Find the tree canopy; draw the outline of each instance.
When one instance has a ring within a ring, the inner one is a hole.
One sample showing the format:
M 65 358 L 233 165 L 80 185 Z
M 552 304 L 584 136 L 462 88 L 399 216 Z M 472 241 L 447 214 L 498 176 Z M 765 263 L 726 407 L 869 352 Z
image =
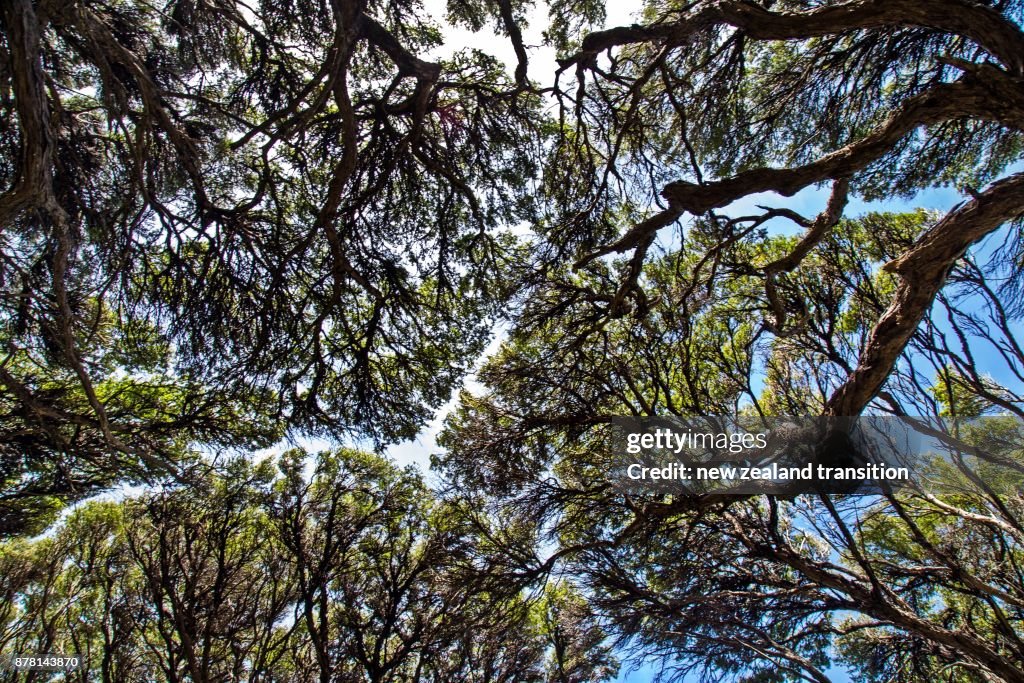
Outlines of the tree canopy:
M 31 496 L 49 490 L 64 497 L 110 484 L 90 463 L 127 473 L 181 460 L 173 441 L 263 446 L 287 431 L 370 437 L 380 444 L 411 436 L 456 386 L 486 337 L 489 317 L 506 287 L 499 274 L 515 249 L 493 228 L 533 216 L 529 187 L 536 163 L 536 96 L 512 82 L 494 60 L 470 51 L 440 64 L 416 56 L 441 42 L 439 30 L 409 3 L 203 2 L 25 2 L 3 7 L 4 51 L 2 254 L 5 413 L 22 443 L 4 457 L 4 480 Z M 36 452 L 27 468 L 19 463 L 27 448 Z
M 597 0 L 449 0 L 440 18 L 415 0 L 8 0 L 0 6 L 0 521 L 7 602 L 0 649 L 62 647 L 89 655 L 99 680 L 598 680 L 614 675 L 613 649 L 662 659 L 665 673 L 750 681 L 829 680 L 830 666 L 848 665 L 865 681 L 1024 681 L 1021 473 L 1024 355 L 1018 336 L 1024 309 L 1024 4 L 1015 0 L 647 0 L 631 25 L 602 27 L 606 6 Z M 988 459 L 957 461 L 945 489 L 860 497 L 629 495 L 609 484 L 609 425 L 614 416 L 857 416 L 865 413 L 924 417 Z M 477 374 L 479 391 L 461 391 L 434 456 L 439 491 L 371 454 L 348 448 L 317 456 L 292 449 L 273 467 L 254 464 L 252 451 L 309 435 L 378 450 L 412 437 L 458 390 L 497 327 L 506 337 Z M 442 21 L 509 42 L 511 65 L 470 47 L 436 58 L 447 39 Z M 38 540 L 65 505 L 124 483 L 147 483 L 142 498 L 82 507 Z M 549 74 L 531 37 L 539 24 L 558 61 Z M 920 200 L 935 188 L 952 188 L 961 201 L 945 209 Z M 958 419 L 994 419 L 961 432 Z
M 276 465 L 232 460 L 223 474 L 186 488 L 153 492 L 123 503 L 91 502 L 75 511 L 52 537 L 30 544 L 11 540 L 0 549 L 0 591 L 8 598 L 0 618 L 0 650 L 16 652 L 74 652 L 82 656 L 81 680 L 152 681 L 490 681 L 495 682 L 600 680 L 617 669 L 603 634 L 580 597 L 566 586 L 552 586 L 540 600 L 508 598 L 472 569 L 475 558 L 486 554 L 480 535 L 430 494 L 416 474 L 394 468 L 380 457 L 356 451 L 311 454 L 289 450 Z M 313 476 L 302 477 L 303 464 L 313 458 Z

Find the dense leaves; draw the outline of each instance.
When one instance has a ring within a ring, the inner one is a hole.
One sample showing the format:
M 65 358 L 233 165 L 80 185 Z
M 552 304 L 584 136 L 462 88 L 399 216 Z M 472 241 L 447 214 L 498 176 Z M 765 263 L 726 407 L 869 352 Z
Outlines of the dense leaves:
M 256 445 L 285 431 L 371 437 L 378 445 L 411 436 L 449 394 L 485 341 L 489 317 L 506 289 L 502 274 L 515 250 L 497 228 L 533 216 L 529 187 L 538 150 L 536 96 L 513 84 L 492 57 L 464 50 L 442 64 L 418 57 L 441 44 L 440 32 L 414 3 L 267 3 L 253 6 L 232 2 L 19 2 L 4 6 L 0 183 L 8 189 L 0 199 L 0 323 L 5 350 L 1 375 L 6 432 L 20 432 L 26 416 L 34 442 L 4 456 L 3 480 L 15 487 L 26 469 L 36 483 L 21 489 L 68 499 L 114 482 L 113 469 L 130 475 L 136 463 L 161 474 L 181 458 L 181 449 L 162 441 Z M 8 531 L 28 529 L 29 520 L 3 522 Z
M 224 476 L 209 479 L 205 485 L 157 492 L 119 503 L 93 502 L 75 511 L 50 537 L 32 542 L 12 541 L 0 548 L 0 588 L 6 604 L 0 615 L 0 652 L 59 651 L 83 659 L 76 680 L 189 681 L 404 681 L 577 682 L 603 679 L 617 668 L 584 600 L 563 584 L 530 601 L 496 591 L 472 571 L 475 560 L 487 553 L 473 527 L 432 496 L 414 473 L 398 470 L 379 457 L 351 450 L 317 455 L 292 450 L 280 457 L 277 474 L 269 460 L 253 466 L 242 460 L 230 462 Z M 304 474 L 302 463 L 313 457 L 313 474 Z

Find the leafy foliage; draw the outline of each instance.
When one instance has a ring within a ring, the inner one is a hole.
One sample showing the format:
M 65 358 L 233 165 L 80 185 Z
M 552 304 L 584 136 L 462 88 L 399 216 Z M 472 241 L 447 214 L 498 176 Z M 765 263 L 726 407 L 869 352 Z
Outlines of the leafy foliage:
M 0 617 L 0 654 L 56 649 L 82 658 L 82 680 L 427 681 L 603 681 L 618 668 L 583 599 L 565 584 L 538 599 L 497 591 L 470 570 L 482 550 L 480 539 L 454 509 L 433 497 L 413 472 L 397 469 L 379 457 L 353 450 L 317 454 L 311 476 L 302 471 L 309 454 L 292 450 L 279 457 L 277 474 L 269 460 L 255 465 L 237 459 L 204 485 L 154 492 L 118 503 L 92 502 L 74 511 L 48 539 L 7 542 L 0 550 L 5 608 Z
M 5 347 L 2 379 L 5 433 L 22 431 L 20 416 L 46 421 L 46 445 L 17 447 L 4 457 L 3 481 L 16 485 L 27 465 L 35 481 L 22 492 L 62 502 L 108 486 L 124 474 L 175 472 L 189 443 L 259 447 L 284 432 L 372 438 L 378 445 L 409 437 L 446 399 L 484 343 L 514 245 L 498 228 L 534 215 L 528 184 L 537 162 L 537 96 L 510 82 L 494 59 L 468 50 L 441 64 L 416 56 L 439 45 L 441 36 L 416 3 L 204 2 L 17 2 L 3 11 L 3 101 L 0 105 L 1 184 L 9 189 L 0 199 L 0 329 Z M 24 531 L 42 522 L 10 518 L 4 532 Z M 68 474 L 47 474 L 74 461 Z

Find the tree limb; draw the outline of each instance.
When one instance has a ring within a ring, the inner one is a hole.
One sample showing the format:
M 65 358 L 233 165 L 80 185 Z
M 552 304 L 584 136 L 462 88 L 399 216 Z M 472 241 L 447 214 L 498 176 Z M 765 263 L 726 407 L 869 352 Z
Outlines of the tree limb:
M 857 416 L 877 394 L 944 283 L 951 268 L 970 246 L 1005 223 L 1024 214 L 1024 173 L 1018 173 L 995 183 L 972 200 L 953 209 L 934 226 L 920 237 L 912 248 L 883 267 L 885 271 L 896 274 L 900 281 L 892 302 L 873 328 L 855 370 L 826 403 L 825 414 L 837 416 Z
M 980 4 L 963 0 L 937 0 L 926 4 L 911 0 L 863 0 L 822 7 L 803 12 L 773 12 L 754 3 L 735 0 L 704 1 L 696 4 L 680 20 L 657 24 L 624 26 L 591 33 L 583 41 L 582 48 L 576 55 L 560 62 L 561 70 L 573 64 L 590 64 L 600 51 L 626 45 L 656 41 L 671 46 L 683 46 L 695 34 L 721 24 L 733 26 L 751 38 L 761 40 L 780 40 L 803 39 L 861 29 L 901 26 L 930 28 L 967 37 L 996 57 L 1011 74 L 1024 75 L 1024 32 L 994 9 Z

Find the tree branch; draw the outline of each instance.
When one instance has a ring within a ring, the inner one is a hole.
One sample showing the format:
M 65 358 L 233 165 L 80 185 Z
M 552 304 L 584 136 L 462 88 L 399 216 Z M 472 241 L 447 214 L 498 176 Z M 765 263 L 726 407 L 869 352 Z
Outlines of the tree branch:
M 825 414 L 837 416 L 857 416 L 877 394 L 945 281 L 950 270 L 970 246 L 1006 222 L 1024 214 L 1024 173 L 1018 173 L 995 183 L 972 200 L 953 209 L 934 226 L 920 237 L 912 248 L 896 259 L 883 266 L 883 270 L 897 275 L 900 281 L 892 302 L 873 328 L 855 370 L 826 403 Z
M 649 42 L 659 42 L 671 46 L 684 45 L 697 33 L 722 24 L 733 26 L 751 38 L 759 40 L 780 40 L 803 39 L 861 29 L 899 26 L 931 28 L 969 38 L 997 58 L 1010 73 L 1024 76 L 1024 32 L 995 9 L 963 0 L 937 0 L 926 4 L 911 0 L 863 0 L 822 7 L 803 12 L 772 12 L 754 3 L 732 0 L 714 2 L 706 0 L 698 3 L 677 21 L 643 26 L 618 27 L 588 34 L 576 56 L 560 61 L 561 70 L 573 64 L 590 64 L 599 52 L 619 46 Z
M 702 185 L 679 181 L 668 184 L 661 194 L 674 206 L 696 215 L 725 206 L 741 197 L 760 192 L 772 191 L 789 197 L 804 188 L 831 178 L 848 177 L 889 152 L 899 140 L 919 126 L 930 125 L 965 117 L 998 122 L 1019 129 L 1024 129 L 1024 97 L 1019 80 L 1004 75 L 985 80 L 966 74 L 953 83 L 944 83 L 909 99 L 869 134 L 808 164 L 792 168 L 756 168 L 727 178 Z

